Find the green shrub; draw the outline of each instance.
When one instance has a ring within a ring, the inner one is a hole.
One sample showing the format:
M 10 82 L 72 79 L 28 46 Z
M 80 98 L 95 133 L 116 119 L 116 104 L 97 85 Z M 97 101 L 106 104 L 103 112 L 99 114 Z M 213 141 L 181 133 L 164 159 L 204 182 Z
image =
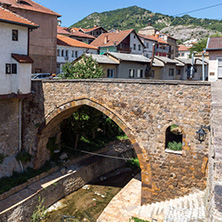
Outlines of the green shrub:
M 43 204 L 44 202 L 44 198 L 41 198 L 39 195 L 38 204 L 36 207 L 36 209 L 37 210 L 33 211 L 33 213 L 31 217 L 31 222 L 38 222 L 44 219 L 47 215 L 46 209 Z
M 27 152 L 23 151 L 21 152 L 20 152 L 16 155 L 16 159 L 17 161 L 21 161 L 22 163 L 26 163 L 31 161 L 32 157 L 32 155 Z
M 174 141 L 173 142 L 169 142 L 167 148 L 171 150 L 177 151 L 182 150 L 182 143 L 180 142 L 178 143 Z
M 133 168 L 140 168 L 140 164 L 138 158 L 132 158 L 132 159 L 127 161 L 127 166 Z
M 130 220 L 130 222 L 132 221 L 137 222 L 148 222 L 150 221 L 140 219 L 136 217 L 132 217 Z

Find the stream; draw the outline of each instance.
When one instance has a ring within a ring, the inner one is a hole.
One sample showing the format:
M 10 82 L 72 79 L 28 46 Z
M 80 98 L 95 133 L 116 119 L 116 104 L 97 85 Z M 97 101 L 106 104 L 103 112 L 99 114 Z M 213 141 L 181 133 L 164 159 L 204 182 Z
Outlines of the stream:
M 69 195 L 57 202 L 48 209 L 47 218 L 41 221 L 48 222 L 95 222 L 99 216 L 111 200 L 139 171 L 138 169 L 134 169 L 125 167 L 123 167 L 102 176 L 98 179 L 89 184 L 88 184 Z

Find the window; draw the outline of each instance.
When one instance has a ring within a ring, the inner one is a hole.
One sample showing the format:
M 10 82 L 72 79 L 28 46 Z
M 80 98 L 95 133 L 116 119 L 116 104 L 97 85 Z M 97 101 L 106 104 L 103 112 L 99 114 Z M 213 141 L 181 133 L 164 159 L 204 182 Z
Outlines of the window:
M 78 55 L 78 51 L 75 51 L 75 56 L 77 59 Z
M 137 78 L 143 78 L 143 69 L 138 69 L 137 72 Z
M 60 56 L 60 49 L 57 49 L 57 56 Z
M 133 44 L 133 49 L 136 50 L 136 44 Z
M 184 53 L 181 53 L 181 56 L 184 56 Z
M 138 45 L 138 50 L 141 51 L 141 45 Z
M 129 78 L 134 78 L 135 74 L 135 69 L 129 69 Z
M 107 77 L 110 78 L 114 78 L 114 69 L 107 69 Z
M 176 72 L 177 75 L 181 75 L 181 69 L 177 69 Z
M 66 57 L 68 57 L 68 50 L 66 50 Z
M 5 73 L 7 74 L 11 74 L 11 64 L 6 64 L 6 72 Z
M 174 76 L 174 69 L 169 69 L 169 76 Z
M 72 49 L 72 55 L 71 55 L 73 59 L 75 53 L 74 49 L 73 51 Z
M 12 30 L 12 41 L 18 41 L 18 30 Z
M 149 43 L 147 41 L 146 46 L 148 49 L 149 47 Z
M 61 51 L 61 56 L 64 57 L 64 50 Z
M 17 64 L 12 64 L 12 74 L 17 74 Z
M 17 64 L 6 64 L 6 69 L 5 73 L 8 74 L 17 74 Z

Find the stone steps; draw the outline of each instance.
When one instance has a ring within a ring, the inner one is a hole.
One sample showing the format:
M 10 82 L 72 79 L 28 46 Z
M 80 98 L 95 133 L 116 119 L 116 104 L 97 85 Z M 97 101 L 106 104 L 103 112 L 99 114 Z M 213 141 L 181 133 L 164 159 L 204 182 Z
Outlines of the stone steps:
M 136 213 L 139 219 L 140 218 L 146 220 L 162 222 L 201 222 L 205 221 L 205 212 L 204 201 L 205 191 L 196 191 L 194 192 L 189 194 L 183 197 L 178 197 L 180 198 L 173 199 L 166 201 L 154 203 L 151 204 L 138 207 L 138 211 Z

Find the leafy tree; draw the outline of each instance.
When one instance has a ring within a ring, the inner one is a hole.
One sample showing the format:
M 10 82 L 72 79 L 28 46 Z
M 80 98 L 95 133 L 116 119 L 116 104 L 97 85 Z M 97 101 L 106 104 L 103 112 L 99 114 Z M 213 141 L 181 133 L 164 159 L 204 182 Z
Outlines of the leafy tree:
M 190 48 L 191 53 L 192 52 L 196 51 L 197 52 L 202 52 L 205 47 L 206 49 L 207 39 L 203 39 L 197 43 L 193 45 L 194 46 Z
M 71 79 L 80 79 L 95 78 L 99 78 L 103 76 L 104 75 L 103 68 L 100 66 L 98 64 L 92 57 L 93 56 L 89 56 L 83 55 L 81 60 L 73 64 L 74 63 L 66 63 L 62 68 L 62 75 L 60 75 L 64 78 Z

